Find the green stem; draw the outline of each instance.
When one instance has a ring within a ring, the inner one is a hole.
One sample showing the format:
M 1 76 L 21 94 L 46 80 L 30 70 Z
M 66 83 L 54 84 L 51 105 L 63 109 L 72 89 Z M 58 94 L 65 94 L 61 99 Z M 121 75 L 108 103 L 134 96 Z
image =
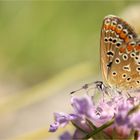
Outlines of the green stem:
M 86 130 L 84 130 L 72 121 L 70 122 L 78 129 L 84 133 L 88 133 L 84 131 Z
M 114 123 L 114 119 L 113 119 L 109 121 L 100 127 L 99 127 L 85 137 L 84 139 L 86 139 L 90 138 L 101 131 L 108 127 Z

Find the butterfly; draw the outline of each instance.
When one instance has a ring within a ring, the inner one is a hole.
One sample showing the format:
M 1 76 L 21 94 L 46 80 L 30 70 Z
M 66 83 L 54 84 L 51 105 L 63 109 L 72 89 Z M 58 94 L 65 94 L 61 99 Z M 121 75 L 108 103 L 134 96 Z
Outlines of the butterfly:
M 121 18 L 113 15 L 109 15 L 104 18 L 103 23 L 101 28 L 100 49 L 100 57 L 101 71 L 103 79 L 103 82 L 102 81 L 98 81 L 88 84 L 84 85 L 81 89 L 87 89 L 90 85 L 94 84 L 96 88 L 103 91 L 104 90 L 109 87 L 110 88 L 120 92 L 125 91 L 135 91 L 140 89 L 140 40 L 138 36 L 132 27 L 125 21 Z M 104 81 L 105 85 L 103 84 Z
M 113 15 L 109 15 L 104 18 L 103 23 L 101 30 L 100 49 L 100 57 L 101 69 L 103 80 L 107 85 L 115 89 L 122 91 L 127 91 L 136 90 L 140 88 L 140 40 L 132 27 L 125 21 L 119 17 Z

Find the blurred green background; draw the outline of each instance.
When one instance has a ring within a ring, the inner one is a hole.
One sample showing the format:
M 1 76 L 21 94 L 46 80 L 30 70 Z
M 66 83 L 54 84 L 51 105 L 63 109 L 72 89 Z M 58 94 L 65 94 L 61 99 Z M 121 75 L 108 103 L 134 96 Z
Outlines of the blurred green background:
M 95 80 L 96 79 L 100 80 L 99 56 L 100 36 L 100 32 L 103 18 L 108 14 L 119 15 L 128 7 L 140 4 L 138 1 L 129 1 L 124 0 L 120 1 L 0 1 L 0 98 L 0 139 L 23 139 L 27 139 L 28 136 L 33 139 L 51 139 L 47 131 L 48 125 L 52 120 L 53 116 L 52 112 L 57 111 L 57 108 L 67 110 L 63 105 L 64 102 L 68 102 L 70 99 L 68 93 L 83 84 L 81 83 L 87 83 Z M 70 106 L 68 103 L 68 109 Z

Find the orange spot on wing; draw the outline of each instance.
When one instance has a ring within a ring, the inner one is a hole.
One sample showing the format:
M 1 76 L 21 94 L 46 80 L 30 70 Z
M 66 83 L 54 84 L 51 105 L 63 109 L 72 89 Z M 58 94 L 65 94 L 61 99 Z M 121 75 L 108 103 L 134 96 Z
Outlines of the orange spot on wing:
M 125 48 L 122 47 L 119 49 L 120 53 L 124 53 L 125 52 Z
M 128 36 L 124 39 L 127 44 L 130 40 Z
M 128 51 L 132 51 L 134 48 L 130 45 L 129 45 L 126 47 Z
M 104 25 L 105 30 L 109 30 L 110 29 L 110 25 Z
M 111 26 L 110 29 L 114 31 L 115 31 L 116 27 L 117 26 Z
M 136 51 L 140 50 L 140 45 L 137 45 L 135 48 Z
M 121 30 L 116 28 L 116 33 L 119 34 L 120 34 Z
M 124 34 L 122 30 L 120 33 L 120 38 L 122 38 L 122 39 L 126 38 L 126 34 L 125 33 Z

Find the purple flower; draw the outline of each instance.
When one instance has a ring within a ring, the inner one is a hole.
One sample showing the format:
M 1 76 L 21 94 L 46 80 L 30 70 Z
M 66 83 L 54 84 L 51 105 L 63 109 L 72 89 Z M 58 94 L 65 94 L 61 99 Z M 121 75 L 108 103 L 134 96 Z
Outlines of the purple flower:
M 71 140 L 72 138 L 71 134 L 70 133 L 66 131 L 67 132 L 65 132 L 60 136 L 60 140 Z
M 140 125 L 140 120 L 138 120 L 138 116 L 139 118 L 140 112 L 138 111 L 134 112 L 131 114 L 129 114 L 129 113 L 135 106 L 139 104 L 139 103 L 138 99 L 134 97 L 129 97 L 131 98 L 126 99 L 128 98 L 122 98 L 122 99 L 116 107 L 117 107 L 117 111 L 115 115 L 115 119 L 114 126 L 115 129 L 117 134 L 122 137 L 125 138 L 129 137 L 129 134 L 130 136 L 132 130 L 137 130 L 135 125 L 135 127 L 134 128 L 134 124 L 138 124 L 138 122 L 139 122 Z M 139 121 L 137 122 L 136 120 L 137 120 Z
M 74 139 L 81 139 L 85 137 L 86 136 L 86 132 L 84 132 L 78 129 L 76 129 L 72 137 Z
M 140 132 L 140 110 L 136 111 L 138 112 L 135 112 L 131 115 L 130 116 L 131 119 L 130 120 L 129 127 L 132 128 L 132 129 Z
M 82 119 L 83 117 L 83 121 L 86 118 L 92 121 L 95 126 L 98 127 L 110 120 L 114 115 L 115 110 L 112 108 L 111 108 L 110 104 L 106 103 L 102 101 L 100 102 L 98 106 L 95 106 L 91 97 L 87 95 L 83 95 L 85 96 L 81 98 L 77 97 L 72 97 L 71 102 L 72 105 L 77 115 L 78 114 Z
M 58 128 L 59 126 L 63 127 L 69 123 L 69 121 L 77 119 L 77 115 L 76 114 L 72 114 L 60 113 L 54 113 L 55 122 L 54 123 L 50 125 L 50 127 L 49 131 L 51 132 L 55 132 Z
M 59 123 L 58 122 L 54 122 L 54 123 L 50 125 L 49 132 L 55 132 L 59 126 Z
M 86 95 L 82 96 L 84 97 L 79 97 L 73 96 L 71 99 L 71 104 L 74 110 L 74 113 L 72 114 L 58 113 L 54 113 L 55 121 L 51 126 L 50 124 L 50 132 L 55 132 L 58 128 L 59 126 L 63 127 L 69 123 L 70 121 L 75 127 L 75 131 L 73 135 L 72 136 L 67 133 L 60 138 L 67 138 L 64 136 L 67 136 L 75 139 L 80 138 L 78 139 L 83 139 L 91 137 L 98 139 L 105 138 L 105 137 L 113 139 L 118 139 L 123 138 L 127 139 L 131 138 L 132 133 L 134 130 L 135 134 L 135 138 L 138 140 L 140 131 L 140 111 L 139 109 L 135 109 L 139 104 L 139 99 L 136 97 L 131 97 L 127 98 L 123 95 L 114 95 L 113 97 L 106 100 L 100 100 L 95 104 L 90 96 Z M 98 133 L 102 134 L 103 135 L 98 135 Z M 115 134 L 114 136 L 112 135 Z
M 78 97 L 72 97 L 71 100 L 71 105 L 73 106 L 75 113 L 81 117 L 82 119 L 83 117 L 83 119 L 88 117 L 89 118 L 94 118 L 95 114 L 95 109 L 96 109 L 90 96 L 85 95 L 85 96 L 80 98 Z

